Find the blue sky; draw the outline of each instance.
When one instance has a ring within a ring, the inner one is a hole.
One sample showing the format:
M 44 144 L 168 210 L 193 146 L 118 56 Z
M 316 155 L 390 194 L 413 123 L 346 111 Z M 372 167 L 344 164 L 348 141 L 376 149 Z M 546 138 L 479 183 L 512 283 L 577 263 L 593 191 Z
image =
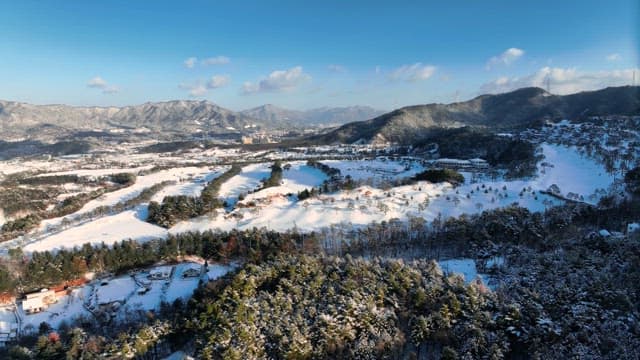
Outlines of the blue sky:
M 386 110 L 412 104 L 463 100 L 485 92 L 501 92 L 524 86 L 551 84 L 551 93 L 565 93 L 631 83 L 634 69 L 638 69 L 640 7 L 637 0 L 583 1 L 312 1 L 118 1 L 54 1 L 0 1 L 0 99 L 38 103 L 63 103 L 77 105 L 123 105 L 174 99 L 206 99 L 235 111 L 267 103 L 290 108 L 305 109 L 323 106 L 367 105 Z

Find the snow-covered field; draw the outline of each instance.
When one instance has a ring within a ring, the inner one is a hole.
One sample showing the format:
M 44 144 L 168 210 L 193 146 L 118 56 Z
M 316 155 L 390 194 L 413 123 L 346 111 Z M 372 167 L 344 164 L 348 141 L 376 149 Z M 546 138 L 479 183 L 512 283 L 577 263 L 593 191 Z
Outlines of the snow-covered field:
M 423 167 L 415 163 L 409 163 L 405 164 L 395 161 L 388 160 L 384 158 L 364 161 L 360 160 L 331 160 L 321 161 L 327 165 L 340 170 L 342 176 L 350 175 L 353 180 L 367 180 L 371 179 L 375 186 L 382 181 L 391 181 L 412 176 L 424 170 Z
M 135 184 L 120 190 L 108 193 L 97 199 L 86 204 L 78 213 L 88 212 L 100 206 L 111 206 L 123 201 L 130 199 L 138 195 L 144 189 L 164 181 L 175 181 L 179 183 L 193 177 L 200 176 L 204 176 L 212 171 L 209 167 L 177 167 L 152 173 L 152 174 L 137 177 Z M 217 173 L 218 171 L 214 169 L 213 171 Z
M 283 172 L 283 181 L 281 185 L 257 191 L 261 186 L 261 181 L 270 175 L 271 162 L 258 163 L 245 166 L 240 174 L 223 183 L 219 193 L 231 206 L 216 216 L 209 215 L 181 222 L 168 230 L 146 223 L 146 203 L 134 209 L 67 228 L 63 231 L 33 240 L 23 248 L 27 251 L 41 251 L 81 245 L 87 242 L 97 244 L 103 242 L 109 244 L 128 238 L 143 241 L 185 231 L 213 229 L 229 230 L 235 228 L 244 229 L 265 227 L 277 230 L 298 229 L 306 231 L 316 230 L 336 224 L 359 227 L 375 222 L 420 217 L 428 221 L 440 216 L 447 217 L 478 213 L 482 211 L 516 204 L 538 212 L 563 201 L 542 193 L 555 183 L 560 189 L 561 195 L 566 196 L 570 193 L 581 195 L 585 202 L 596 203 L 613 181 L 613 177 L 609 175 L 601 164 L 580 154 L 575 148 L 543 143 L 540 147 L 545 158 L 538 166 L 538 176 L 531 179 L 511 181 L 499 178 L 480 177 L 475 183 L 467 173 L 465 183 L 456 188 L 447 183 L 433 184 L 425 182 L 395 187 L 385 190 L 365 184 L 353 190 L 326 194 L 300 201 L 294 196 L 300 191 L 321 185 L 326 177 L 320 170 L 307 166 L 304 161 L 283 162 L 292 166 Z M 108 194 L 87 204 L 76 215 L 92 210 L 99 206 L 110 206 L 135 196 L 143 189 L 165 180 L 174 180 L 177 184 L 166 187 L 152 199 L 160 202 L 165 195 L 198 195 L 207 182 L 225 171 L 228 167 L 177 167 L 138 177 L 135 185 Z M 380 158 L 372 160 L 328 160 L 322 162 L 340 169 L 343 176 L 349 175 L 356 180 L 375 179 L 374 184 L 382 180 L 393 180 L 411 176 L 423 169 L 416 161 L 396 161 Z M 39 229 L 46 232 L 47 226 L 61 223 L 62 218 L 44 221 Z M 246 195 L 245 199 L 235 206 L 241 194 Z M 9 241 L 7 246 L 16 245 Z
M 36 242 L 24 246 L 24 250 L 29 252 L 50 250 L 64 248 L 70 248 L 88 243 L 98 244 L 103 243 L 111 245 L 124 239 L 132 239 L 140 241 L 145 241 L 156 238 L 163 238 L 167 233 L 166 229 L 146 222 L 146 205 L 139 205 L 135 210 L 129 210 L 113 215 L 104 217 L 78 226 L 74 226 Z
M 259 188 L 262 184 L 261 180 L 268 178 L 271 172 L 270 167 L 273 163 L 258 163 L 243 167 L 241 173 L 233 177 L 221 185 L 219 192 L 219 196 L 227 199 L 228 203 L 233 204 L 237 201 L 239 195 L 246 194 Z
M 561 203 L 558 199 L 539 192 L 545 191 L 553 184 L 559 185 L 563 196 L 571 192 L 584 196 L 586 202 L 597 202 L 598 197 L 592 195 L 599 189 L 606 190 L 613 181 L 600 164 L 581 155 L 573 148 L 556 145 L 543 144 L 542 149 L 545 158 L 543 162 L 554 166 L 539 166 L 538 176 L 532 179 L 511 181 L 483 179 L 473 184 L 468 175 L 466 183 L 456 188 L 446 183 L 436 184 L 422 182 L 412 185 L 395 187 L 388 191 L 365 186 L 353 190 L 320 196 L 302 201 L 281 195 L 295 191 L 285 185 L 259 192 L 247 198 L 245 202 L 256 199 L 263 199 L 255 207 L 234 209 L 235 216 L 219 216 L 214 219 L 204 217 L 177 224 L 170 232 L 177 233 L 190 230 L 221 229 L 264 227 L 280 230 L 295 228 L 303 230 L 315 230 L 334 224 L 348 224 L 359 226 L 396 218 L 405 219 L 409 216 L 424 217 L 428 222 L 439 216 L 448 217 L 477 213 L 485 210 L 508 206 L 514 203 L 534 211 L 541 211 L 550 206 Z M 330 166 L 342 169 L 343 175 L 350 174 L 357 180 L 396 172 L 397 176 L 409 176 L 417 167 L 412 165 L 409 170 L 397 163 L 377 161 L 344 161 L 332 161 Z M 265 194 L 271 195 L 266 200 Z
M 165 196 L 174 196 L 179 195 L 194 196 L 199 196 L 206 184 L 226 171 L 231 167 L 228 166 L 221 167 L 217 167 L 205 174 L 199 173 L 192 181 L 186 181 L 166 187 L 157 193 L 152 197 L 151 201 L 161 202 Z
M 137 177 L 135 184 L 122 189 L 105 194 L 102 196 L 85 204 L 79 211 L 72 215 L 75 216 L 87 213 L 101 206 L 112 206 L 135 197 L 147 188 L 165 181 L 176 181 L 177 184 L 168 190 L 164 190 L 163 195 L 176 195 L 188 192 L 195 193 L 199 193 L 204 185 L 204 183 L 195 183 L 189 178 L 200 177 L 213 177 L 218 176 L 221 172 L 221 168 L 195 167 L 180 167 L 163 170 L 146 175 Z M 61 224 L 63 217 L 44 220 L 40 226 L 40 230 L 46 230 L 49 226 Z
M 283 170 L 283 178 L 282 185 L 272 187 L 247 195 L 243 202 L 247 203 L 253 200 L 262 199 L 276 195 L 296 194 L 301 191 L 319 186 L 328 178 L 321 170 L 305 165 L 305 162 L 299 161 L 288 163 L 291 168 Z

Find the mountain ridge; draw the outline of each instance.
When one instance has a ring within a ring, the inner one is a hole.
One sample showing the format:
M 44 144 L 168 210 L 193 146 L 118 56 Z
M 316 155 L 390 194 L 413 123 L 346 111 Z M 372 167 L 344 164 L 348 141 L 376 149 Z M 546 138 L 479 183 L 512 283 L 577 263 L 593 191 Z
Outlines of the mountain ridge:
M 424 137 L 433 129 L 451 128 L 467 126 L 480 127 L 496 130 L 511 130 L 535 125 L 546 119 L 568 118 L 575 119 L 579 117 L 598 115 L 640 115 L 640 86 L 622 86 L 567 95 L 553 95 L 540 88 L 529 87 L 494 95 L 489 94 L 481 95 L 467 101 L 445 104 L 436 103 L 403 107 L 371 119 L 347 124 L 324 134 L 311 136 L 308 140 L 318 143 L 391 142 L 409 144 Z

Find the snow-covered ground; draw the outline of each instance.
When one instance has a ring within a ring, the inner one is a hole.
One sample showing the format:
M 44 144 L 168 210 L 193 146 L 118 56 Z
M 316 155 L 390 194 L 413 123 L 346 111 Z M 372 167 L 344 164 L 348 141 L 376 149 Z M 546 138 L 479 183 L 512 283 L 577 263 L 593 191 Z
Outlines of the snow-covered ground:
M 542 151 L 546 158 L 543 162 L 554 166 L 539 166 L 538 176 L 532 179 L 511 181 L 500 179 L 495 180 L 485 179 L 473 184 L 468 175 L 466 183 L 454 189 L 449 183 L 437 184 L 422 182 L 412 185 L 395 187 L 388 191 L 365 186 L 353 190 L 324 195 L 302 201 L 277 195 L 295 191 L 285 185 L 254 194 L 245 200 L 263 199 L 256 207 L 238 208 L 233 211 L 234 216 L 202 217 L 178 224 L 169 231 L 175 233 L 191 230 L 202 230 L 216 228 L 227 230 L 234 228 L 245 229 L 262 226 L 282 231 L 296 227 L 302 230 L 314 230 L 334 224 L 344 223 L 359 226 L 396 218 L 405 219 L 409 216 L 418 216 L 430 221 L 439 216 L 448 217 L 477 213 L 487 210 L 516 204 L 534 211 L 541 211 L 550 206 L 562 203 L 558 199 L 539 192 L 545 191 L 553 184 L 559 185 L 563 195 L 573 192 L 584 197 L 585 201 L 597 203 L 599 196 L 590 196 L 600 189 L 605 190 L 614 181 L 600 164 L 579 154 L 576 149 L 557 145 L 542 144 Z M 330 166 L 340 168 L 344 175 L 351 174 L 356 180 L 393 173 L 397 176 L 408 176 L 417 170 L 415 165 L 406 171 L 404 166 L 391 162 L 377 161 L 350 162 L 331 161 Z
M 211 169 L 208 167 L 180 167 L 164 170 L 142 176 L 138 176 L 134 184 L 125 188 L 105 194 L 102 196 L 85 204 L 82 208 L 71 216 L 72 217 L 87 213 L 101 206 L 112 206 L 135 197 L 147 188 L 164 181 L 175 181 L 178 183 L 170 189 L 163 192 L 164 195 L 177 195 L 184 192 L 199 193 L 204 185 L 204 183 L 195 183 L 189 178 L 204 177 L 213 177 L 218 176 L 221 172 L 221 167 L 216 167 Z M 65 217 L 59 217 L 42 221 L 39 227 L 39 231 L 45 231 L 52 226 L 59 226 Z M 142 221 L 147 217 L 142 217 Z
M 581 155 L 575 147 L 568 147 L 560 145 L 553 145 L 544 143 L 541 145 L 545 159 L 538 165 L 540 176 L 532 181 L 530 186 L 539 189 L 546 189 L 553 184 L 557 185 L 565 196 L 570 192 L 583 195 L 586 202 L 594 203 L 598 200 L 595 198 L 588 198 L 599 189 L 606 189 L 612 184 L 614 180 L 613 176 L 607 173 L 603 165 L 598 163 L 594 160 Z M 541 163 L 550 163 L 553 167 L 542 166 Z
M 340 170 L 342 176 L 350 175 L 353 180 L 366 180 L 371 179 L 376 185 L 382 181 L 388 181 L 395 180 L 412 176 L 424 170 L 423 167 L 415 163 L 402 163 L 384 158 L 370 160 L 326 160 L 321 162 L 329 166 Z
M 271 172 L 270 167 L 273 163 L 257 163 L 243 167 L 241 173 L 231 178 L 221 185 L 219 192 L 219 196 L 226 199 L 228 203 L 233 204 L 236 202 L 240 194 L 246 194 L 259 188 L 262 184 L 261 180 L 268 178 Z
M 228 166 L 214 168 L 211 172 L 204 174 L 199 173 L 193 180 L 180 183 L 166 187 L 157 193 L 152 197 L 151 201 L 161 202 L 165 196 L 173 196 L 180 195 L 193 196 L 195 197 L 200 195 L 206 184 L 226 171 L 231 167 Z
M 283 178 L 282 185 L 272 187 L 247 195 L 243 202 L 247 203 L 251 201 L 265 198 L 277 195 L 295 194 L 306 189 L 310 189 L 321 185 L 327 177 L 323 172 L 313 167 L 305 165 L 305 162 L 299 161 L 288 163 L 291 167 L 283 171 Z
M 167 233 L 166 229 L 152 224 L 145 221 L 147 212 L 146 205 L 139 205 L 135 210 L 128 210 L 114 215 L 103 217 L 93 221 L 77 226 L 70 227 L 66 230 L 44 238 L 39 241 L 33 242 L 24 246 L 24 250 L 28 252 L 50 250 L 80 246 L 86 243 L 99 244 L 104 242 L 107 246 L 125 239 L 133 239 L 139 241 L 145 241 L 156 238 L 161 238 L 165 237 Z
M 297 228 L 306 232 L 337 224 L 360 227 L 375 222 L 420 217 L 430 221 L 439 216 L 448 217 L 478 213 L 482 211 L 516 204 L 538 212 L 563 201 L 542 193 L 555 183 L 565 197 L 571 192 L 582 196 L 586 202 L 596 203 L 613 180 L 601 164 L 582 155 L 575 148 L 543 143 L 541 147 L 545 158 L 538 166 L 538 176 L 531 179 L 510 181 L 499 178 L 494 180 L 484 177 L 475 182 L 466 174 L 466 182 L 455 189 L 449 183 L 435 184 L 424 182 L 384 190 L 365 185 L 353 190 L 327 194 L 300 201 L 294 195 L 303 189 L 321 185 L 326 178 L 325 174 L 301 161 L 290 162 L 291 168 L 284 171 L 283 184 L 258 191 L 262 179 L 269 177 L 271 162 L 246 165 L 241 173 L 222 184 L 219 195 L 235 206 L 240 194 L 247 194 L 240 206 L 230 207 L 216 216 L 209 215 L 178 223 L 167 232 L 174 233 L 196 230 L 216 229 L 229 230 L 235 228 L 244 229 L 265 227 L 277 230 Z M 144 241 L 153 238 L 167 236 L 165 229 L 146 223 L 146 203 L 136 209 L 88 222 L 45 237 L 25 246 L 25 251 L 48 250 L 79 245 L 87 242 L 108 244 L 128 238 Z M 145 188 L 165 180 L 176 180 L 177 184 L 166 188 L 154 197 L 157 202 L 167 195 L 183 194 L 198 195 L 206 181 L 224 172 L 222 167 L 179 167 L 138 177 L 137 183 L 129 187 L 106 195 L 87 204 L 79 213 L 104 205 L 113 205 L 136 195 Z M 396 179 L 410 176 L 423 169 L 415 162 L 399 162 L 383 159 L 370 160 L 332 160 L 323 162 L 340 169 L 343 176 L 350 175 L 355 179 Z M 61 218 L 43 221 L 42 229 L 51 224 L 60 224 Z M 14 246 L 14 242 L 7 242 L 8 246 Z
M 152 173 L 152 174 L 137 177 L 136 182 L 130 186 L 120 190 L 108 193 L 95 200 L 91 201 L 84 206 L 78 213 L 88 212 L 100 206 L 111 206 L 123 201 L 130 199 L 138 195 L 144 189 L 159 183 L 172 180 L 180 183 L 181 182 L 197 176 L 204 176 L 212 171 L 209 167 L 177 167 Z M 218 172 L 215 169 L 213 171 Z

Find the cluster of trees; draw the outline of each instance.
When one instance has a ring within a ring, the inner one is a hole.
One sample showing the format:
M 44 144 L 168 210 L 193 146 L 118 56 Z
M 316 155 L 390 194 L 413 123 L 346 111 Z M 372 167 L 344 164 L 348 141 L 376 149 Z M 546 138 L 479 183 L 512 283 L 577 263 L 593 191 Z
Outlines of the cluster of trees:
M 640 195 L 640 167 L 636 167 L 626 172 L 624 179 L 628 191 L 634 195 Z
M 217 196 L 221 185 L 232 177 L 240 173 L 242 168 L 240 165 L 233 165 L 231 169 L 209 182 L 198 197 L 181 195 L 164 197 L 162 203 L 150 202 L 148 208 L 148 222 L 167 228 L 169 228 L 180 221 L 203 215 L 221 207 L 225 206 L 225 202 Z
M 11 289 L 11 284 L 16 284 L 18 288 L 12 289 L 20 292 L 58 285 L 67 281 L 78 279 L 88 271 L 100 273 L 106 272 L 120 274 L 130 270 L 149 266 L 160 261 L 174 261 L 181 256 L 192 255 L 218 262 L 226 262 L 236 259 L 252 262 L 257 262 L 281 253 L 296 253 L 303 249 L 317 249 L 317 241 L 315 235 L 305 235 L 295 232 L 277 232 L 264 229 L 254 229 L 242 231 L 234 230 L 227 232 L 219 231 L 189 232 L 171 235 L 167 238 L 141 243 L 131 240 L 125 240 L 112 246 L 103 245 L 95 246 L 87 244 L 77 248 L 52 252 L 34 252 L 28 260 L 18 249 L 12 252 L 12 261 L 0 262 L 0 289 Z M 5 270 L 6 276 L 2 275 Z
M 474 358 L 499 356 L 510 349 L 506 329 L 518 321 L 501 315 L 506 312 L 493 294 L 480 284 L 466 286 L 460 276 L 445 277 L 434 261 L 421 261 L 409 264 L 396 260 L 391 261 L 344 258 L 299 256 L 280 258 L 258 266 L 247 266 L 233 277 L 210 284 L 189 303 L 193 308 L 183 328 L 178 330 L 195 338 L 196 356 L 203 359 L 234 358 L 292 358 L 299 359 L 322 358 L 361 358 L 366 359 L 415 357 L 420 358 L 434 358 L 453 355 Z
M 429 169 L 415 175 L 413 180 L 420 181 L 428 181 L 433 183 L 448 182 L 455 186 L 463 184 L 465 180 L 464 176 L 458 172 L 452 169 Z
M 171 227 L 180 221 L 185 220 L 205 214 L 205 208 L 204 203 L 201 197 L 197 197 L 184 195 L 177 195 L 175 196 L 168 196 L 164 197 L 161 204 L 154 201 L 150 202 L 148 208 L 148 216 L 147 221 L 154 224 L 167 228 Z
M 307 166 L 313 167 L 323 172 L 328 178 L 333 179 L 339 179 L 341 175 L 341 171 L 339 169 L 331 167 L 330 166 L 313 159 L 311 159 L 307 161 Z
M 263 189 L 271 187 L 279 186 L 282 184 L 283 174 L 283 169 L 282 164 L 280 160 L 276 160 L 270 167 L 271 171 L 269 178 L 265 179 L 263 182 Z
M 112 182 L 118 184 L 122 186 L 129 186 L 135 183 L 136 181 L 136 175 L 132 173 L 116 173 L 118 174 L 113 174 L 106 177 Z
M 36 212 L 45 211 L 48 205 L 54 200 L 51 199 L 60 194 L 60 191 L 53 187 L 47 187 L 27 188 L 10 185 L 5 181 L 0 189 L 0 206 L 3 210 L 5 216 L 10 217 L 27 212 L 35 213 Z
M 333 192 L 341 190 L 353 190 L 358 184 L 354 181 L 350 175 L 347 175 L 343 178 L 340 170 L 329 166 L 316 160 L 311 159 L 307 161 L 307 165 L 320 170 L 329 178 L 320 186 L 309 189 L 305 189 L 297 193 L 298 200 L 303 200 L 314 197 L 321 194 Z

